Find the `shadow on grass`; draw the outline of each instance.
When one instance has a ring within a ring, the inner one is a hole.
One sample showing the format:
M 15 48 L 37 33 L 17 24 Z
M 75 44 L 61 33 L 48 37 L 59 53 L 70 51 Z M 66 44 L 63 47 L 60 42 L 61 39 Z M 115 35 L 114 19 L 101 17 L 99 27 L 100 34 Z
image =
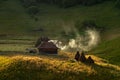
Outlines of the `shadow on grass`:
M 2 56 L 13 57 L 11 56 L 21 55 L 19 54 L 24 55 L 25 55 L 25 52 L 23 51 L 0 51 L 0 55 Z
M 35 57 L 33 56 L 42 57 L 49 58 L 52 59 L 50 58 L 55 59 L 64 60 L 68 60 L 70 58 L 67 56 L 57 54 L 53 54 L 41 53 L 30 53 L 23 51 L 0 51 L 0 55 L 3 56 L 11 57 L 18 56 L 31 56 Z
M 32 62 L 19 60 L 9 65 L 9 67 L 7 67 L 7 69 L 1 71 L 0 76 L 0 80 L 119 80 L 120 76 L 119 77 L 109 71 L 111 71 L 111 69 L 102 67 L 103 66 L 95 65 L 97 64 L 88 65 L 88 66 L 93 68 L 91 69 L 93 69 L 98 73 L 90 73 L 90 74 L 86 72 L 80 72 L 78 73 L 67 70 L 69 71 L 66 71 L 66 70 L 58 72 L 59 70 L 60 69 L 55 70 L 57 69 L 53 67 L 52 69 L 48 69 L 46 68 L 50 66 L 51 65 L 43 64 L 38 66 L 38 64 L 37 66 L 35 62 L 30 63 Z
M 90 80 L 119 80 L 120 78 L 120 70 L 117 69 L 108 65 L 104 66 L 96 64 L 88 64 L 86 63 L 84 64 L 90 67 L 96 71 L 96 74 L 91 74 L 88 76 Z
M 26 61 L 19 59 L 17 60 L 13 63 L 12 63 L 3 70 L 0 70 L 0 80 L 118 80 L 120 79 L 120 75 L 117 72 L 119 71 L 117 70 L 116 69 L 112 67 L 99 65 L 95 64 L 84 64 L 89 67 L 93 70 L 95 70 L 95 72 L 92 72 L 88 73 L 87 71 L 83 72 L 78 72 L 78 73 L 74 71 L 69 71 L 69 68 L 67 71 L 65 70 L 62 71 L 53 66 L 53 65 L 57 65 L 55 64 L 50 65 L 49 63 L 47 64 L 42 63 L 44 64 L 39 63 L 38 65 L 39 59 L 38 61 L 24 60 Z M 50 57 L 54 59 L 54 58 L 58 58 L 59 56 L 58 55 L 42 54 L 39 55 L 28 53 L 23 52 L 19 51 L 21 52 L 17 51 L 19 52 L 13 51 L 5 51 L 5 52 L 3 51 L 0 55 L 4 56 L 13 57 L 18 55 L 35 56 L 42 57 L 40 56 Z M 48 69 L 48 67 L 50 67 L 51 65 L 52 69 Z M 58 57 L 56 57 L 57 55 Z M 80 65 L 81 67 L 81 64 Z

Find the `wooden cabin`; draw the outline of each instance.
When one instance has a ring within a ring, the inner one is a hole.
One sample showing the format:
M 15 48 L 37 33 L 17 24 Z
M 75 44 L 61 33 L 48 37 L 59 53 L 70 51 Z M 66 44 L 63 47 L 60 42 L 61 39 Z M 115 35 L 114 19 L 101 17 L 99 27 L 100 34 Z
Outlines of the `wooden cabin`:
M 53 54 L 57 54 L 58 52 L 58 47 L 56 47 L 56 46 L 53 42 L 49 42 L 45 41 L 41 43 L 38 47 L 39 52 L 46 53 L 47 53 L 50 54 L 48 53 Z

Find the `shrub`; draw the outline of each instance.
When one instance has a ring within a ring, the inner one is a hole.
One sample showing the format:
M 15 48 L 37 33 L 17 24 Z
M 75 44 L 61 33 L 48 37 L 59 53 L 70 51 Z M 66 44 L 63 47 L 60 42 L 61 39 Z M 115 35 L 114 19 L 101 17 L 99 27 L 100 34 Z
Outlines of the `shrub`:
M 36 6 L 37 4 L 36 0 L 20 0 L 24 7 Z
M 82 27 L 83 29 L 90 28 L 97 28 L 97 23 L 96 25 L 95 21 L 91 20 L 86 20 L 82 22 Z
M 88 29 L 95 29 L 102 32 L 103 31 L 105 30 L 105 27 L 100 26 L 93 20 L 85 20 L 81 23 L 78 21 L 76 21 L 75 26 L 81 34 L 84 33 L 85 30 Z
M 73 6 L 79 3 L 77 3 L 77 0 L 61 0 L 59 4 L 60 7 L 64 7 L 65 8 Z
M 117 0 L 116 3 L 116 7 L 120 9 L 120 0 Z
M 96 4 L 103 2 L 103 0 L 83 0 L 82 3 L 84 5 L 88 5 L 88 6 Z M 104 1 L 105 1 L 106 0 L 104 0 Z
M 39 12 L 39 8 L 36 6 L 30 6 L 28 9 L 28 13 L 34 15 L 38 13 Z
M 23 4 L 25 7 L 33 6 L 34 4 L 34 6 L 38 4 L 39 3 L 53 4 L 57 5 L 61 7 L 66 8 L 80 4 L 81 5 L 94 5 L 105 1 L 107 0 L 20 0 Z

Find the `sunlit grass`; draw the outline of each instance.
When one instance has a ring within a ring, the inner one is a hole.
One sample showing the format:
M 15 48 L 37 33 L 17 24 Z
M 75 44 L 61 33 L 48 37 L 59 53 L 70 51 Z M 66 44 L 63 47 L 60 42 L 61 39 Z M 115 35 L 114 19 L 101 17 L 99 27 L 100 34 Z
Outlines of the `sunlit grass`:
M 1 60 L 0 64 L 5 66 L 0 66 L 0 80 L 5 80 L 3 79 L 10 80 L 15 80 L 19 79 L 30 80 L 40 80 L 38 79 L 51 80 L 55 79 L 60 80 L 60 79 L 67 80 L 65 79 L 74 80 L 80 80 L 78 79 L 87 80 L 102 80 L 107 79 L 112 80 L 116 80 L 120 78 L 120 67 L 115 65 L 110 64 L 106 62 L 105 61 L 105 60 L 95 56 L 91 55 L 94 60 L 95 60 L 95 64 L 93 65 L 88 65 L 80 62 L 76 62 L 70 55 L 71 55 L 71 53 L 67 53 L 68 57 L 68 59 L 62 59 L 62 57 L 60 55 L 60 54 L 55 56 L 58 57 L 60 56 L 60 58 L 59 59 L 54 56 L 40 55 L 20 55 L 22 54 L 15 56 L 15 55 L 10 57 L 8 56 L 9 57 L 4 56 L 0 56 L 0 60 Z M 89 56 L 88 54 L 86 57 Z M 117 76 L 114 75 L 118 74 L 117 75 Z M 60 59 L 61 57 L 61 60 Z
M 108 60 L 109 62 L 113 64 L 120 65 L 120 58 L 119 60 L 120 54 L 120 44 L 119 40 L 120 42 L 120 37 L 117 38 L 109 41 L 106 41 L 104 42 L 99 45 L 97 46 L 99 47 L 97 47 L 93 50 L 92 51 L 93 54 Z
M 0 40 L 0 42 L 3 44 L 0 44 L 0 80 L 19 80 L 17 79 L 24 80 L 62 80 L 102 80 L 119 80 L 120 76 L 120 66 L 111 64 L 108 59 L 104 59 L 96 56 L 99 54 L 94 55 L 90 55 L 91 53 L 87 53 L 90 54 L 85 56 L 87 57 L 86 58 L 89 56 L 91 56 L 95 62 L 95 64 L 90 65 L 85 63 L 77 62 L 74 60 L 75 52 L 72 53 L 63 51 L 59 51 L 59 54 L 55 55 L 47 54 L 38 54 L 26 53 L 25 50 L 27 48 L 32 47 L 35 45 L 31 42 L 35 42 L 33 40 L 29 40 L 27 39 L 23 40 L 15 39 L 11 40 L 8 39 L 4 40 Z M 102 45 L 105 50 L 105 48 L 106 44 L 112 45 L 111 41 L 109 42 Z M 118 38 L 116 41 L 115 39 L 115 43 L 117 43 L 119 42 Z M 109 48 L 111 49 L 111 45 L 110 47 L 108 45 L 108 49 Z M 25 44 L 24 45 L 24 40 L 27 43 Z M 113 55 L 111 52 L 110 55 Z M 118 49 L 117 51 L 119 51 Z
M 8 57 L 2 56 L 0 56 L 0 70 L 7 68 L 5 67 L 11 64 L 13 60 Z

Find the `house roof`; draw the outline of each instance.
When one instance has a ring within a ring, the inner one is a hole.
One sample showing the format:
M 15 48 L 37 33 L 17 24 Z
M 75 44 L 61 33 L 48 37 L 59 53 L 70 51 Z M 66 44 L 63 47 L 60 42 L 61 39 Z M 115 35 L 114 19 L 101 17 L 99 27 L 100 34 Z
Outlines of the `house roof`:
M 47 48 L 45 49 L 49 48 L 54 49 L 58 49 L 58 47 L 56 47 L 56 45 L 52 42 L 43 42 L 37 47 L 40 48 Z

